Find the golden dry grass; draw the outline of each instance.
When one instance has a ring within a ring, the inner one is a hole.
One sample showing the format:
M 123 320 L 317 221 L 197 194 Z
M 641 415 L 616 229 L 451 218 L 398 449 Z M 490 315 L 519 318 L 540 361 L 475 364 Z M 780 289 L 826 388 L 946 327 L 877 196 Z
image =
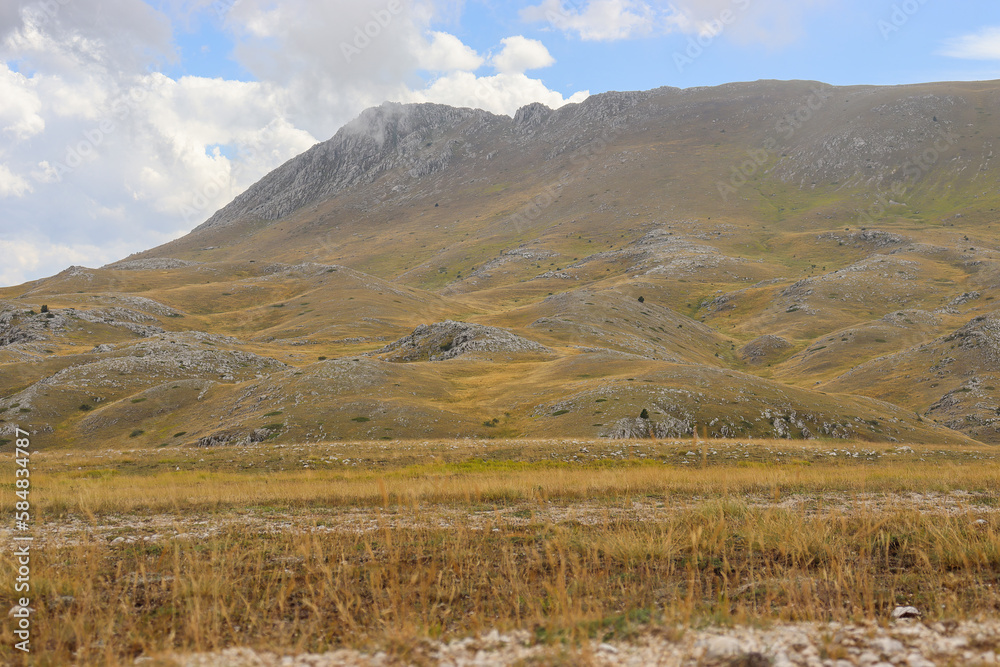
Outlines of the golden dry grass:
M 752 494 L 841 492 L 846 494 L 945 491 L 956 489 L 983 491 L 1000 488 L 1000 467 L 995 461 L 976 466 L 927 462 L 906 462 L 862 469 L 840 465 L 806 465 L 794 462 L 781 466 L 746 464 L 736 467 L 680 468 L 670 465 L 636 461 L 614 464 L 582 465 L 534 463 L 528 464 L 474 461 L 467 464 L 420 465 L 392 471 L 349 470 L 341 472 L 307 470 L 257 473 L 165 472 L 143 477 L 140 485 L 133 476 L 62 477 L 45 481 L 42 509 L 89 514 L 147 511 L 160 512 L 199 508 L 269 505 L 296 506 L 336 506 L 437 503 L 504 503 L 537 499 L 610 499 L 626 497 L 673 497 L 686 496 L 737 497 Z
M 811 620 L 885 619 L 895 604 L 914 604 L 930 618 L 961 618 L 994 613 L 1000 608 L 1000 523 L 995 513 L 1000 468 L 991 449 L 917 447 L 905 456 L 859 444 L 711 443 L 693 465 L 606 457 L 623 443 L 524 442 L 519 456 L 501 444 L 444 441 L 387 454 L 381 442 L 337 445 L 337 457 L 359 460 L 358 468 L 281 470 L 319 461 L 320 447 L 258 449 L 260 470 L 205 471 L 253 450 L 192 450 L 181 471 L 178 452 L 43 452 L 33 464 L 40 544 L 33 562 L 39 664 L 123 664 L 140 655 L 212 650 L 240 644 L 281 651 L 320 651 L 341 646 L 384 649 L 401 659 L 429 665 L 421 639 L 460 636 L 490 629 L 529 628 L 539 641 L 575 642 L 586 637 L 627 637 L 642 627 Z M 166 516 L 181 535 L 112 543 L 106 526 Z M 551 459 L 582 448 L 598 452 L 594 460 L 574 463 Z M 5 628 L 2 660 L 18 664 Z M 931 496 L 930 505 L 907 505 L 907 493 Z M 948 507 L 932 499 L 963 491 Z M 11 580 L 13 564 L 5 559 L 0 577 Z M 859 497 L 871 502 L 854 505 L 829 501 Z M 587 508 L 598 508 L 583 522 L 573 516 Z M 737 460 L 736 452 L 754 451 L 753 461 Z M 14 605 L 10 592 L 2 593 L 0 604 Z

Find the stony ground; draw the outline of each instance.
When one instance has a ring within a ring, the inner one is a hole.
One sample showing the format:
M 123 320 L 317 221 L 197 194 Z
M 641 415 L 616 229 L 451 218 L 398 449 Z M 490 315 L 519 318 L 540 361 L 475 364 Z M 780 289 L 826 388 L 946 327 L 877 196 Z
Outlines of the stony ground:
M 520 665 L 541 664 L 621 666 L 790 667 L 934 667 L 940 665 L 992 665 L 1000 661 L 1000 622 L 924 623 L 917 619 L 905 619 L 882 625 L 874 623 L 854 625 L 830 624 L 781 624 L 766 629 L 747 627 L 688 630 L 670 628 L 661 632 L 649 632 L 627 642 L 593 642 L 572 648 L 533 643 L 528 632 L 505 634 L 494 632 L 448 643 L 428 642 L 413 649 L 414 658 L 395 658 L 383 653 L 368 654 L 345 650 L 327 653 L 284 656 L 247 649 L 231 649 L 219 653 L 171 656 L 173 663 L 187 667 L 263 667 L 267 666 L 316 667 L 423 664 L 448 665 Z
M 530 632 L 490 633 L 445 643 L 426 641 L 412 648 L 409 656 L 341 650 L 327 653 L 290 655 L 237 647 L 216 653 L 140 658 L 136 664 L 202 667 L 296 667 L 402 665 L 674 665 L 703 665 L 707 667 L 932 667 L 936 665 L 992 665 L 1000 662 L 1000 621 L 927 623 L 917 619 L 885 620 L 880 624 L 779 624 L 768 627 L 659 628 L 649 629 L 626 641 L 591 642 L 577 647 L 535 642 Z M 258 513 L 252 511 L 195 514 L 180 519 L 173 515 L 106 516 L 96 524 L 72 517 L 49 523 L 40 542 L 62 546 L 93 540 L 122 543 L 202 539 L 236 524 L 264 531 L 376 531 L 385 527 L 442 526 L 459 523 L 476 527 L 573 520 L 584 522 L 606 520 L 610 514 L 620 518 L 655 517 L 695 503 L 689 499 L 671 504 L 634 502 L 632 508 L 595 503 L 551 503 L 521 507 L 516 505 L 497 510 L 468 513 L 467 509 L 438 507 L 432 516 L 413 508 L 356 508 L 320 515 L 314 510 Z M 998 512 L 1000 508 L 979 502 L 975 493 L 906 493 L 888 502 L 884 496 L 861 494 L 851 497 L 791 497 L 761 505 L 780 506 L 808 513 L 868 509 L 877 504 L 943 514 L 969 516 L 971 522 Z
M 491 528 L 572 522 L 587 525 L 596 525 L 610 520 L 655 522 L 678 511 L 697 507 L 704 500 L 695 497 L 669 500 L 631 500 L 626 503 L 615 502 L 554 500 L 539 502 L 510 503 L 502 507 L 473 510 L 459 506 L 435 505 L 432 513 L 425 507 L 361 507 L 320 510 L 313 508 L 281 511 L 253 509 L 187 513 L 183 516 L 166 513 L 107 515 L 93 522 L 77 516 L 49 519 L 35 537 L 36 543 L 46 547 L 66 547 L 94 541 L 116 544 L 154 543 L 180 539 L 204 539 L 236 527 L 269 533 L 289 531 L 369 533 L 386 529 L 425 528 L 447 528 L 459 525 L 478 531 Z M 748 497 L 744 500 L 750 508 L 780 508 L 809 516 L 846 514 L 869 511 L 909 510 L 946 516 L 966 516 L 971 523 L 987 525 L 987 519 L 1000 513 L 1000 508 L 985 494 L 962 491 L 945 493 L 902 493 L 891 499 L 882 494 L 862 493 L 847 497 L 837 493 L 793 495 L 776 500 L 760 497 Z M 15 534 L 8 526 L 0 529 L 0 540 L 9 540 Z

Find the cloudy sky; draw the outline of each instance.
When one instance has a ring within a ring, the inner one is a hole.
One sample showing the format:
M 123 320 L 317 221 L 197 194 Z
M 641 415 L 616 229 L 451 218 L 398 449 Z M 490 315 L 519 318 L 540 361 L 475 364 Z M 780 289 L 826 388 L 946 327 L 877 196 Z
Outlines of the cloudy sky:
M 555 107 L 604 91 L 697 86 L 758 79 L 813 79 L 835 84 L 891 84 L 948 80 L 1000 79 L 1000 2 L 989 0 L 549 0 L 0 0 L 0 285 L 11 285 L 56 273 L 73 264 L 97 266 L 183 235 L 268 171 L 334 132 L 363 109 L 387 100 L 475 106 L 506 115 L 534 100 Z

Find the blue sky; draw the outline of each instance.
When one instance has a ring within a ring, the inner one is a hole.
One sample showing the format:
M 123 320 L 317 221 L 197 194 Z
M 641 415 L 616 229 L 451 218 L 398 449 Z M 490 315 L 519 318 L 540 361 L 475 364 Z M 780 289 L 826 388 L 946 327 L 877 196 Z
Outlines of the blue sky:
M 24 0 L 0 4 L 0 246 L 7 261 L 0 267 L 0 286 L 54 274 L 72 264 L 97 266 L 183 235 L 274 167 L 331 135 L 365 108 L 385 101 L 446 103 L 510 114 L 534 100 L 556 107 L 603 91 L 700 86 L 761 79 L 813 79 L 836 85 L 1000 79 L 1000 2 L 979 0 L 565 0 L 105 0 Z M 354 41 L 367 28 L 373 35 Z
M 866 0 L 826 1 L 804 12 L 788 42 L 774 45 L 740 36 L 734 39 L 724 32 L 708 41 L 692 64 L 677 65 L 676 54 L 685 55 L 696 35 L 679 32 L 639 35 L 625 39 L 606 40 L 582 39 L 577 32 L 560 30 L 548 23 L 523 20 L 521 10 L 539 3 L 471 1 L 463 4 L 461 11 L 450 10 L 430 24 L 430 28 L 451 33 L 481 54 L 496 50 L 504 37 L 517 34 L 541 41 L 557 62 L 536 75 L 550 87 L 567 95 L 575 91 L 639 90 L 663 86 L 690 87 L 760 79 L 813 79 L 836 85 L 870 84 L 887 85 L 948 80 L 983 80 L 1000 78 L 1000 60 L 960 58 L 945 56 L 950 42 L 1000 24 L 1000 2 L 981 0 L 964 1 L 959 5 L 941 0 L 886 2 Z M 180 60 L 162 67 L 171 77 L 190 75 L 248 80 L 255 77 L 232 56 L 236 38 L 211 7 L 174 23 L 174 38 Z M 739 23 L 741 11 L 738 1 L 729 4 Z M 586 6 L 586 2 L 563 2 L 565 8 Z M 423 77 L 432 78 L 434 73 L 422 72 Z

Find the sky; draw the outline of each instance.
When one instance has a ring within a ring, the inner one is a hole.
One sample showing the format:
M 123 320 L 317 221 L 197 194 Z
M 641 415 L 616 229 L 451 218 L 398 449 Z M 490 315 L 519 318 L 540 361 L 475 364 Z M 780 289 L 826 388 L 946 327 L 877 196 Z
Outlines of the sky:
M 386 102 L 431 102 L 480 108 L 512 116 L 524 104 L 538 101 L 554 108 L 606 91 L 701 86 L 762 79 L 807 79 L 840 85 L 1000 79 L 1000 2 L 983 0 L 514 0 L 0 0 L 0 287 L 52 275 L 72 265 L 97 267 L 184 235 L 272 169 L 333 134 L 365 108 Z

